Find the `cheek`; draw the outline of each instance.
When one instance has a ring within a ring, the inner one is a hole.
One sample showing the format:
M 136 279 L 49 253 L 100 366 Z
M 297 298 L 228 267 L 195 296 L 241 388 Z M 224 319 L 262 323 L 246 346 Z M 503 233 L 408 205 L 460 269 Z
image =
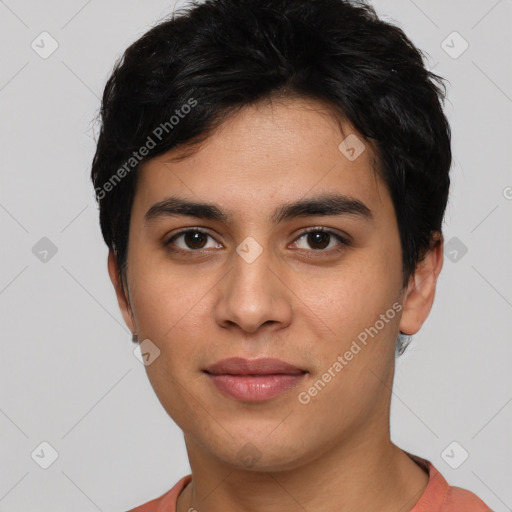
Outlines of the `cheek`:
M 327 335 L 317 347 L 322 346 L 321 353 L 317 352 L 322 364 L 317 367 L 319 374 L 314 377 L 322 379 L 322 374 L 331 370 L 336 376 L 317 402 L 318 408 L 323 404 L 337 404 L 342 411 L 359 403 L 362 412 L 371 409 L 373 403 L 386 389 L 381 380 L 388 382 L 391 377 L 389 372 L 393 365 L 395 339 L 398 332 L 399 316 L 398 289 L 397 285 L 400 274 L 400 264 L 396 262 L 391 263 L 392 253 L 386 258 L 381 257 L 382 252 L 360 254 L 357 263 L 352 264 L 327 283 L 323 296 L 318 295 L 315 305 L 324 324 L 330 327 Z
M 189 267 L 179 270 L 161 262 L 152 264 L 146 259 L 144 265 L 133 265 L 132 277 L 135 291 L 132 302 L 140 335 L 151 340 L 160 349 L 160 356 L 151 364 L 146 367 L 147 375 L 157 395 L 168 410 L 180 409 L 182 403 L 187 403 L 190 399 L 186 392 L 187 382 L 196 377 L 199 361 L 203 360 L 205 353 L 210 345 L 207 337 L 212 325 L 212 311 L 211 296 L 208 292 L 215 286 L 217 279 L 198 276 Z
M 365 254 L 360 253 L 351 264 L 323 281 L 321 287 L 315 287 L 315 291 L 310 296 L 311 307 L 332 331 L 337 334 L 341 334 L 346 341 L 348 337 L 354 337 L 362 330 L 374 324 L 392 305 L 396 299 L 398 290 L 397 268 L 392 268 L 387 258 L 375 257 L 370 253 Z M 396 261 L 392 267 L 399 267 Z
M 133 305 L 139 330 L 142 336 L 151 340 L 160 350 L 159 356 L 149 365 L 145 367 L 148 378 L 158 398 L 166 411 L 180 425 L 194 421 L 194 408 L 198 404 L 194 399 L 193 380 L 197 375 L 190 370 L 195 369 L 202 353 L 200 344 L 193 340 L 205 340 L 201 333 L 206 334 L 204 316 L 208 314 L 205 294 L 207 290 L 204 281 L 196 280 L 192 283 L 190 279 L 181 277 L 174 272 L 172 276 L 153 267 L 151 271 L 143 269 L 138 273 L 134 272 L 135 295 L 133 299 Z
M 181 267 L 171 264 L 163 252 L 154 250 L 154 254 L 142 253 L 133 256 L 131 263 L 131 273 L 132 303 L 137 323 L 142 333 L 151 339 L 151 335 L 156 340 L 165 340 L 182 325 L 187 325 L 193 330 L 195 324 L 199 324 L 200 311 L 204 308 L 205 296 L 207 292 L 214 284 L 213 277 L 198 276 L 192 266 L 185 266 Z
M 376 405 L 382 393 L 386 393 L 386 387 L 382 382 L 389 382 L 393 366 L 394 348 L 399 320 L 396 280 L 394 274 L 385 272 L 387 262 L 381 261 L 371 265 L 369 260 L 362 266 L 340 274 L 337 279 L 331 280 L 323 295 L 315 299 L 314 306 L 322 322 L 317 321 L 317 327 L 326 324 L 329 328 L 328 334 L 319 336 L 318 344 L 315 350 L 321 363 L 316 368 L 318 373 L 313 378 L 330 382 L 314 401 L 319 411 L 323 407 L 333 407 L 339 414 L 334 412 L 332 417 L 343 424 L 345 411 L 351 409 L 353 417 L 363 417 Z

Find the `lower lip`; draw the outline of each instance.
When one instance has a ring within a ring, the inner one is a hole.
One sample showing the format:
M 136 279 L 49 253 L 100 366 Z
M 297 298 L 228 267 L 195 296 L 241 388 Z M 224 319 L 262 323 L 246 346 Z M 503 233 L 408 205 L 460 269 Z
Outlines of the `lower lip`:
M 299 374 L 284 374 L 262 375 L 257 376 L 253 375 L 244 376 L 238 375 L 217 375 L 207 374 L 215 386 L 221 391 L 233 398 L 242 401 L 246 401 L 255 402 L 267 400 L 276 396 L 287 390 L 295 387 L 301 382 L 304 377 L 305 373 Z

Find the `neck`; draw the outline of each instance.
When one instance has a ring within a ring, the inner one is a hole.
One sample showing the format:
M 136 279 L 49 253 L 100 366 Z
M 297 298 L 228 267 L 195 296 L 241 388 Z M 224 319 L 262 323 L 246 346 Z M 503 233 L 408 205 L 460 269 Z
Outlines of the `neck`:
M 369 435 L 359 435 L 335 446 L 326 447 L 324 453 L 318 453 L 308 461 L 287 470 L 273 471 L 240 469 L 229 465 L 208 453 L 191 439 L 185 436 L 192 473 L 192 480 L 179 496 L 177 512 L 185 512 L 195 509 L 200 512 L 223 512 L 227 510 L 235 510 L 246 512 L 294 512 L 302 510 L 357 512 L 369 510 L 410 512 L 428 486 L 428 475 L 409 457 L 389 440 Z

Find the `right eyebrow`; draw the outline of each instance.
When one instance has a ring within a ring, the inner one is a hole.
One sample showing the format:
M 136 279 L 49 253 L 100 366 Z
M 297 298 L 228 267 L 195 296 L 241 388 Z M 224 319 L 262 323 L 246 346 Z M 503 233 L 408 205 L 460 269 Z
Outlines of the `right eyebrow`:
M 218 221 L 225 223 L 229 222 L 229 216 L 223 212 L 215 205 L 206 203 L 192 201 L 174 197 L 169 197 L 153 205 L 146 213 L 144 217 L 145 222 L 148 223 L 161 217 L 176 216 L 187 216 Z

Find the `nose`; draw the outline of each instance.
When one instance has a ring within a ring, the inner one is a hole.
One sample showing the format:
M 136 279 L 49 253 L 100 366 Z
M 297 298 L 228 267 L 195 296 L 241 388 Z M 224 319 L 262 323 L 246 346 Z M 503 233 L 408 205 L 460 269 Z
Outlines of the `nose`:
M 286 278 L 282 271 L 283 263 L 272 257 L 271 252 L 264 249 L 256 259 L 244 258 L 242 253 L 233 252 L 230 262 L 232 266 L 226 276 L 220 281 L 218 291 L 219 295 L 215 307 L 215 315 L 217 323 L 224 328 L 237 326 L 246 333 L 254 333 L 264 325 L 271 324 L 277 329 L 286 327 L 290 324 L 292 316 L 292 304 L 293 292 L 286 283 Z

